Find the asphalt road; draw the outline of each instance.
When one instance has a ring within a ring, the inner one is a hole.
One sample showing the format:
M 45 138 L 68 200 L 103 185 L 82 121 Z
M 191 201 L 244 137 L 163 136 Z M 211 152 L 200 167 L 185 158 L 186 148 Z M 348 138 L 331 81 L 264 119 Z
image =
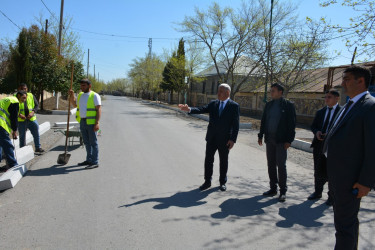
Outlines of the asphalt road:
M 207 123 L 202 121 L 126 98 L 105 96 L 101 126 L 102 133 L 99 137 L 100 153 L 100 167 L 91 171 L 75 165 L 85 159 L 85 150 L 78 146 L 70 148 L 71 158 L 66 166 L 56 165 L 57 156 L 62 152 L 65 140 L 61 138 L 51 150 L 38 159 L 14 189 L 0 193 L 0 249 L 279 249 L 333 249 L 334 240 L 333 211 L 324 204 L 326 197 L 316 202 L 305 200 L 313 190 L 312 170 L 295 161 L 287 161 L 289 190 L 286 203 L 279 203 L 276 198 L 268 198 L 261 195 L 268 187 L 265 151 L 254 144 L 256 132 L 241 131 L 237 142 L 230 153 L 227 192 L 221 192 L 218 188 L 218 156 L 216 160 L 212 188 L 203 192 L 198 192 L 199 185 L 203 183 L 204 140 Z M 362 200 L 359 249 L 375 249 L 375 243 L 373 239 L 375 214 L 374 193 Z

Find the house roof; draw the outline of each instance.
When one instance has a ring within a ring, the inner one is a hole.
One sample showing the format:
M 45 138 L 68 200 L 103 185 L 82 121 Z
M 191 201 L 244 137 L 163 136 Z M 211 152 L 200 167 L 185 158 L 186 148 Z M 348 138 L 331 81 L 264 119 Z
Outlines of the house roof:
M 339 66 L 333 66 L 324 68 L 320 68 L 313 70 L 308 70 L 304 72 L 308 75 L 308 82 L 305 84 L 301 84 L 290 90 L 292 92 L 311 92 L 309 93 L 316 92 L 324 92 L 324 87 L 327 83 L 328 74 L 330 68 L 333 69 L 332 87 L 340 86 L 342 81 L 342 76 L 344 69 L 352 65 L 341 65 Z M 373 62 L 369 62 L 357 64 L 354 65 L 364 66 L 370 68 L 375 67 L 375 61 Z M 258 87 L 254 92 L 264 92 L 264 84 Z
M 234 71 L 234 74 L 239 75 L 247 75 L 250 70 L 255 66 L 255 61 L 254 61 L 248 57 L 244 56 L 242 56 L 238 58 Z M 214 65 L 211 66 L 196 74 L 196 76 L 201 77 L 206 77 L 210 76 L 217 75 L 217 71 Z M 228 61 L 224 61 L 217 63 L 220 75 L 221 74 L 227 74 L 229 65 Z M 263 74 L 261 68 L 262 67 L 257 67 L 252 73 L 252 75 L 256 75 Z M 229 59 L 231 64 L 233 59 L 233 58 Z

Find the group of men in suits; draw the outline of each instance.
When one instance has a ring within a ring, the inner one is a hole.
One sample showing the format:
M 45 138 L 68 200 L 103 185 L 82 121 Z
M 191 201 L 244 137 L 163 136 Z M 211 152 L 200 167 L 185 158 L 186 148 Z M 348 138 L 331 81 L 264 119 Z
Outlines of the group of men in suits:
M 312 143 L 314 159 L 314 181 L 315 191 L 307 199 L 312 200 L 321 199 L 324 185 L 327 181 L 329 187 L 327 205 L 333 205 L 336 234 L 336 242 L 335 249 L 357 249 L 359 224 L 358 217 L 361 198 L 367 195 L 375 184 L 375 165 L 373 156 L 375 151 L 375 98 L 371 96 L 368 89 L 372 75 L 368 69 L 358 66 L 352 66 L 345 69 L 343 74 L 342 85 L 344 92 L 349 98 L 348 102 L 342 108 L 338 103 L 340 95 L 337 91 L 333 90 L 328 91 L 325 96 L 326 106 L 317 111 L 311 129 L 314 134 L 314 138 Z M 276 83 L 271 86 L 271 101 L 266 104 L 262 117 L 260 132 L 258 136 L 258 144 L 262 145 L 264 134 L 265 138 L 270 184 L 270 189 L 262 195 L 273 196 L 277 194 L 277 184 L 280 190 L 279 202 L 286 201 L 287 179 L 286 165 L 287 151 L 295 137 L 296 115 L 294 105 L 282 97 L 284 89 L 281 84 Z M 192 107 L 180 104 L 180 109 L 193 114 L 209 113 L 209 121 L 206 138 L 206 149 L 204 178 L 205 182 L 199 187 L 202 191 L 208 189 L 211 185 L 215 152 L 219 150 L 220 164 L 220 191 L 226 191 L 229 151 L 235 144 L 239 128 L 239 104 L 229 99 L 231 89 L 228 84 L 221 84 L 218 89 L 218 99 L 202 107 Z

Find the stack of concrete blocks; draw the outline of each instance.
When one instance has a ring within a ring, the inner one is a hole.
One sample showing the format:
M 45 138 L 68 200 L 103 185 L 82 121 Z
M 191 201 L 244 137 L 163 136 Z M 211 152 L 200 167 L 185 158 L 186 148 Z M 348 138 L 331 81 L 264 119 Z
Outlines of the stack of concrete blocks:
M 24 146 L 26 147 L 19 148 L 19 139 L 13 140 L 15 148 L 15 154 L 17 161 L 19 165 L 14 167 L 10 169 L 0 177 L 0 191 L 6 189 L 13 188 L 27 171 L 27 169 L 24 164 L 34 158 L 34 154 L 33 147 L 30 145 Z M 39 134 L 42 135 L 50 129 L 50 125 L 49 121 L 39 125 Z M 33 142 L 33 138 L 31 133 L 27 130 L 26 137 L 26 144 Z

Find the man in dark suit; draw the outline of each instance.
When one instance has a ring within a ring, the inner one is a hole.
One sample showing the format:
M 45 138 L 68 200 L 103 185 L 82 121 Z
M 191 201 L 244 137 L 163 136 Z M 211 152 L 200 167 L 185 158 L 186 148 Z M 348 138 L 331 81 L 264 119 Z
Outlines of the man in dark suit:
M 218 100 L 211 101 L 209 104 L 201 107 L 188 107 L 188 105 L 179 104 L 180 110 L 187 111 L 192 114 L 196 114 L 209 113 L 209 122 L 206 137 L 206 146 L 205 167 L 204 176 L 205 182 L 198 188 L 203 191 L 207 189 L 211 186 L 211 182 L 213 171 L 214 156 L 217 150 L 219 151 L 220 165 L 220 175 L 219 179 L 220 183 L 220 190 L 225 192 L 227 179 L 228 161 L 229 150 L 233 147 L 236 141 L 239 129 L 239 105 L 235 102 L 229 99 L 231 89 L 228 84 L 221 84 L 218 89 Z
M 357 249 L 358 245 L 358 238 L 359 226 L 358 215 L 361 198 L 367 195 L 375 183 L 375 156 L 375 98 L 370 95 L 368 91 L 371 75 L 369 70 L 365 68 L 357 66 L 353 66 L 344 70 L 342 84 L 344 90 L 350 99 L 338 115 L 326 138 L 323 148 L 323 152 L 327 155 L 328 182 L 334 201 L 333 207 L 334 211 L 334 220 L 336 231 L 336 242 L 335 249 Z
M 296 116 L 294 104 L 283 98 L 284 87 L 278 83 L 272 84 L 270 93 L 272 100 L 266 104 L 262 117 L 260 131 L 258 135 L 258 144 L 262 147 L 263 135 L 265 135 L 266 150 L 268 166 L 268 171 L 270 182 L 270 190 L 262 194 L 266 196 L 275 196 L 277 193 L 277 183 L 280 188 L 279 202 L 283 202 L 286 200 L 287 182 L 287 172 L 286 167 L 287 151 L 295 137 Z
M 313 132 L 314 136 L 311 146 L 313 148 L 314 170 L 314 181 L 315 191 L 307 199 L 311 200 L 321 199 L 324 185 L 327 181 L 327 177 L 326 158 L 322 151 L 324 140 L 324 138 L 329 130 L 333 123 L 334 118 L 338 113 L 342 107 L 338 103 L 340 95 L 337 90 L 332 89 L 326 92 L 325 99 L 326 106 L 316 112 L 313 122 L 311 126 L 311 131 Z M 328 199 L 325 203 L 329 206 L 332 206 L 333 200 L 328 190 Z

